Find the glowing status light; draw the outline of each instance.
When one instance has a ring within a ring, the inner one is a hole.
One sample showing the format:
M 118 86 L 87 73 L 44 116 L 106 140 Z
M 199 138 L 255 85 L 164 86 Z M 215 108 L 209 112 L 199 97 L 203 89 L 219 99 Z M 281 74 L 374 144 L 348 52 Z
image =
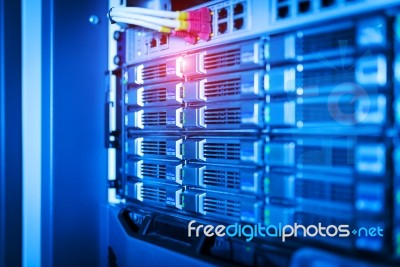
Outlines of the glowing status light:
M 268 74 L 265 74 L 264 77 L 264 87 L 266 91 L 269 91 L 270 87 L 270 78 Z
M 397 244 L 396 249 L 396 254 L 399 255 L 400 255 L 400 233 L 398 233 L 396 237 L 396 244 L 397 242 L 396 246 Z
M 297 92 L 298 95 L 303 95 L 303 88 L 297 88 L 296 92 Z
M 264 192 L 265 194 L 269 194 L 269 190 L 270 180 L 267 176 L 264 180 Z
M 270 215 L 270 210 L 269 209 L 265 209 L 264 214 L 265 216 L 269 217 Z
M 270 46 L 268 43 L 264 45 L 264 57 L 267 59 L 271 58 L 270 57 Z
M 268 123 L 271 121 L 270 115 L 270 111 L 269 107 L 266 107 L 265 110 L 265 122 Z
M 181 146 L 181 155 L 184 156 L 185 156 L 185 148 L 183 144 Z
M 303 70 L 304 69 L 302 64 L 298 64 L 297 66 L 297 70 L 298 72 L 302 72 Z
M 396 27 L 395 25 L 396 31 L 395 30 L 396 35 L 396 38 L 399 39 L 400 39 L 400 16 L 397 16 L 396 19 Z
M 396 249 L 396 254 L 399 255 L 400 255 L 400 233 L 397 233 L 396 238 L 396 244 L 397 242 L 396 246 L 397 244 Z
M 264 212 L 264 223 L 265 225 L 269 225 L 270 223 L 270 218 L 269 220 L 270 213 L 269 209 L 265 209 Z
M 397 204 L 400 204 L 400 189 L 398 192 L 397 190 L 396 197 Z
M 122 78 L 122 82 L 125 86 L 127 84 L 128 80 L 128 72 L 125 72 Z
M 297 37 L 300 38 L 302 38 L 304 34 L 303 33 L 302 31 L 298 31 L 297 33 Z

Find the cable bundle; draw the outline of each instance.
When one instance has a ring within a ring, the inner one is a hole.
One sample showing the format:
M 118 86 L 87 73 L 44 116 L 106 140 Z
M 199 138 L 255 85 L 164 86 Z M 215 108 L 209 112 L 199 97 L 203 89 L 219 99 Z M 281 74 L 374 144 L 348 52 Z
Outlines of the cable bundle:
M 205 7 L 192 11 L 175 11 L 152 10 L 144 8 L 134 7 L 114 7 L 109 10 L 108 15 L 111 23 L 123 23 L 136 25 L 158 31 L 164 33 L 168 33 L 182 38 L 192 44 L 196 43 L 198 38 L 207 41 L 211 38 L 212 31 L 211 22 L 212 19 L 210 10 Z

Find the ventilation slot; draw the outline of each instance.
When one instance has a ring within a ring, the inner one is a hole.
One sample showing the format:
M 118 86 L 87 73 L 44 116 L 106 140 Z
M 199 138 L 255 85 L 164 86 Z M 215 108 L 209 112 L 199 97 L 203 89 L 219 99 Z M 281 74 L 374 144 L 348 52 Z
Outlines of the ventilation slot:
M 323 122 L 346 123 L 355 123 L 354 119 L 355 109 L 355 103 L 350 103 L 347 101 L 340 102 L 338 101 L 333 103 L 323 104 L 315 104 L 305 105 L 300 109 L 296 115 L 296 118 L 304 122 L 312 123 Z
M 296 156 L 298 164 L 310 165 L 335 166 L 354 166 L 354 157 L 353 152 L 346 149 L 341 148 L 323 147 L 300 147 L 302 146 L 296 148 Z
M 212 198 L 207 196 L 204 200 L 204 210 L 208 213 L 212 213 L 216 214 L 220 216 L 224 216 L 228 217 L 239 218 L 240 216 L 240 202 L 231 200 Z
M 207 158 L 217 159 L 236 160 L 240 160 L 240 145 L 238 144 L 205 144 L 204 147 L 204 156 Z
M 218 109 L 209 109 L 205 110 L 204 115 L 204 122 L 209 125 L 214 124 L 240 124 L 241 122 L 241 112 L 240 108 L 220 108 Z
M 327 34 L 309 35 L 304 36 L 302 40 L 302 47 L 304 55 L 309 54 L 313 54 L 318 52 L 330 50 L 335 49 L 345 49 L 350 47 L 354 47 L 355 42 L 354 37 L 355 39 L 354 29 L 346 29 L 344 30 L 338 31 Z
M 327 70 L 322 70 L 314 71 L 316 70 L 304 71 L 302 72 L 303 88 L 306 90 L 308 86 L 311 87 L 329 85 L 338 85 L 342 83 L 350 83 L 354 82 L 355 76 L 354 72 L 344 71 L 332 69 L 325 69 Z
M 141 173 L 142 177 L 146 178 L 150 178 L 165 179 L 166 177 L 166 167 L 165 165 L 153 164 L 147 163 L 143 163 L 141 169 Z
M 166 142 L 164 141 L 143 141 L 141 145 L 142 152 L 145 154 L 158 155 L 166 155 Z
M 226 51 L 220 53 L 216 53 L 210 54 L 205 55 L 204 62 L 205 66 L 205 70 L 211 70 L 224 68 L 236 66 L 239 66 L 241 62 L 240 59 L 240 49 L 234 49 Z
M 164 78 L 166 77 L 166 64 L 159 64 L 161 65 L 151 66 L 145 67 L 142 71 L 142 76 L 144 81 L 149 80 Z
M 296 196 L 308 199 L 312 199 L 351 203 L 354 201 L 353 196 L 353 190 L 351 186 L 343 184 L 331 183 L 319 181 L 306 180 L 297 180 L 296 185 Z
M 221 81 L 217 81 L 207 82 L 205 85 L 205 96 L 208 98 L 224 96 L 228 96 L 239 95 L 241 91 L 241 82 L 240 78 L 235 78 L 237 79 L 230 79 Z
M 240 187 L 240 177 L 238 172 L 228 171 L 206 170 L 204 172 L 204 184 L 208 186 L 219 187 L 234 189 L 239 189 Z
M 141 192 L 141 196 L 144 202 L 145 201 L 152 201 L 161 203 L 165 203 L 166 201 L 166 190 L 162 188 L 158 188 L 149 186 L 143 186 Z
M 142 121 L 144 126 L 162 126 L 166 125 L 166 112 L 147 112 L 142 114 Z
M 148 89 L 144 91 L 143 90 L 142 99 L 143 103 L 146 104 L 156 103 L 165 102 L 166 100 L 166 88 L 156 88 L 154 89 Z

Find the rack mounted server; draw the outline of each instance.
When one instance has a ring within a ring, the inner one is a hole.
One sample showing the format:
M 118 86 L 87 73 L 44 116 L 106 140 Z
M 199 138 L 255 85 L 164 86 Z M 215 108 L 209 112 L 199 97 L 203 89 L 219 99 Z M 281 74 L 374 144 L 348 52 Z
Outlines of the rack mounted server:
M 316 264 L 332 264 L 336 266 L 396 266 L 400 259 L 400 146 L 399 142 L 400 108 L 399 86 L 400 82 L 400 1 L 346 0 L 268 0 L 214 0 L 190 8 L 208 7 L 212 13 L 212 36 L 210 40 L 190 44 L 179 38 L 136 27 L 110 28 L 110 90 L 115 96 L 107 107 L 112 123 L 108 122 L 106 144 L 116 155 L 109 158 L 116 170 L 110 182 L 116 196 L 113 206 L 129 238 L 141 239 L 218 265 L 273 266 L 302 266 Z M 269 236 L 255 236 L 250 242 L 243 236 L 202 236 L 196 239 L 188 236 L 188 225 L 191 220 L 204 224 L 228 226 L 234 224 L 267 226 L 274 225 L 349 225 L 350 232 L 348 238 L 299 235 L 285 241 Z M 365 229 L 375 229 L 373 234 L 361 232 Z M 115 240 L 110 236 L 110 249 Z

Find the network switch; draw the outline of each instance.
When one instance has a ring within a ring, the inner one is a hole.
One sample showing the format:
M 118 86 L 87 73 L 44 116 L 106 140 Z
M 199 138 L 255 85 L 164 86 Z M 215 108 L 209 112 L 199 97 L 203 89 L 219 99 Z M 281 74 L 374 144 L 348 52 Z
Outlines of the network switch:
M 165 54 L 172 54 L 181 51 L 182 44 L 185 44 L 185 40 L 177 36 L 162 34 L 145 29 L 136 29 L 128 28 L 117 34 L 124 37 L 118 40 L 121 44 L 120 51 L 126 54 L 125 63 L 132 64 L 149 59 L 154 59 Z M 212 30 L 211 39 L 216 40 L 245 33 L 251 26 L 250 13 L 253 5 L 246 0 L 233 0 L 231 1 L 213 1 L 216 3 L 207 6 L 212 14 L 211 22 Z M 186 42 L 185 49 L 207 45 L 207 41 L 195 40 L 192 42 Z
M 330 11 L 337 9 L 341 9 L 350 8 L 355 5 L 365 4 L 369 0 L 353 1 L 325 0 L 320 1 L 310 0 L 304 0 L 286 1 L 272 0 L 273 8 L 274 12 L 272 12 L 274 16 L 274 21 L 278 22 L 288 20 L 292 20 L 298 17 L 306 17 L 312 15 L 316 13 L 321 13 L 324 15 Z

